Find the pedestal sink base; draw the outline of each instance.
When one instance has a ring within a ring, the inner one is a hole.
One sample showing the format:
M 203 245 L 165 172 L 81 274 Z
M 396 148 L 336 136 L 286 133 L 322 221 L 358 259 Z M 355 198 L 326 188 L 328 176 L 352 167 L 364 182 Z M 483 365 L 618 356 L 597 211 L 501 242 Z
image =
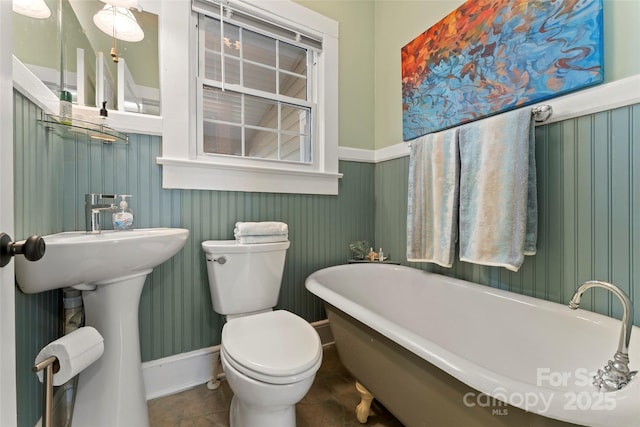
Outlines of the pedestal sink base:
M 46 251 L 44 257 L 36 263 L 24 261 L 24 257 L 16 258 L 16 280 L 22 291 L 29 294 L 71 286 L 83 290 L 86 325 L 95 327 L 104 337 L 104 354 L 99 360 L 80 373 L 72 423 L 72 427 L 149 427 L 149 422 L 141 366 L 138 317 L 138 305 L 146 277 L 153 269 L 178 253 L 184 247 L 190 231 L 180 228 L 148 228 L 124 231 L 105 231 L 95 234 L 88 234 L 83 231 L 65 232 L 44 236 Z
M 149 420 L 141 364 L 138 315 L 139 302 L 146 277 L 152 270 L 148 269 L 135 276 L 128 276 L 122 280 L 115 280 L 108 283 L 99 283 L 95 291 L 82 291 L 85 308 L 85 324 L 96 328 L 104 338 L 104 354 L 99 360 L 80 373 L 72 422 L 72 427 L 103 427 L 126 426 L 149 427 Z

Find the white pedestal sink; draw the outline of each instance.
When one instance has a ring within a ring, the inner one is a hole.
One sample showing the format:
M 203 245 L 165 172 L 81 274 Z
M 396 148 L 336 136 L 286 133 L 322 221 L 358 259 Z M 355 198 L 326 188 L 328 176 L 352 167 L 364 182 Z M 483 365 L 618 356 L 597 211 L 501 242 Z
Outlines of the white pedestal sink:
M 72 426 L 79 427 L 149 426 L 149 422 L 141 366 L 139 337 L 138 306 L 146 276 L 158 265 L 175 255 L 185 244 L 189 233 L 187 229 L 169 228 L 157 228 L 126 231 L 104 231 L 99 234 L 88 234 L 84 232 L 67 232 L 44 236 L 46 251 L 44 257 L 36 262 L 30 262 L 21 257 L 16 257 L 16 279 L 21 290 L 26 293 L 35 293 L 53 289 L 72 286 L 83 290 L 83 300 L 85 307 L 85 324 L 96 328 L 103 336 L 105 349 L 102 357 L 80 374 Z

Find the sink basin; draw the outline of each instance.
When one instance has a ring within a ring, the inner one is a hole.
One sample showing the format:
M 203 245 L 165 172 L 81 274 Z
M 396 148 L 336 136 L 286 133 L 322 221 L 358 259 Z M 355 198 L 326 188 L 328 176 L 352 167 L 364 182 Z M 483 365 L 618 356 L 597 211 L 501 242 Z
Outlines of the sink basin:
M 151 269 L 172 257 L 184 246 L 189 234 L 188 230 L 177 228 L 151 228 L 123 231 L 103 231 L 98 234 L 88 234 L 84 231 L 66 232 L 44 236 L 46 248 L 43 258 L 35 262 L 28 261 L 23 257 L 16 257 L 16 279 L 21 290 L 25 293 L 31 294 L 64 287 L 86 285 L 93 286 Z

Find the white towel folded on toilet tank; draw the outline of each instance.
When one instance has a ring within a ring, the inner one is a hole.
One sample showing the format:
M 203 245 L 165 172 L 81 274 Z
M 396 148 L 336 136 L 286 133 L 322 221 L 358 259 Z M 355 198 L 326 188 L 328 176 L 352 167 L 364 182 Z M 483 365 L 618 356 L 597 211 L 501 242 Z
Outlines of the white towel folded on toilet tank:
M 262 222 L 236 222 L 234 230 L 235 239 L 242 244 L 279 242 L 288 240 L 288 226 L 286 223 L 273 221 L 266 221 Z

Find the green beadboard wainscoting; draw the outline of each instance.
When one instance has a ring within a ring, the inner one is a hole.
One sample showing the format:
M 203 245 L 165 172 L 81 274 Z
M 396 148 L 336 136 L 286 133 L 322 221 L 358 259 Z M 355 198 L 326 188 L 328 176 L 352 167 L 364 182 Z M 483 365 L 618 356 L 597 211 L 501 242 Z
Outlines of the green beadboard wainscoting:
M 406 263 L 406 225 L 409 157 L 377 163 L 375 173 L 375 238 L 377 246 L 383 246 L 395 260 L 404 260 L 404 264 L 555 302 L 568 303 L 579 283 L 591 279 L 610 281 L 622 288 L 634 301 L 635 314 L 634 324 L 640 326 L 640 106 L 636 105 L 536 127 L 536 150 L 539 220 L 538 249 L 536 256 L 525 258 L 525 263 L 517 274 L 502 268 L 482 266 L 456 261 L 450 270 L 432 263 Z M 620 318 L 622 310 L 618 301 L 605 291 L 592 289 L 583 299 L 582 307 Z
M 222 318 L 213 312 L 209 291 L 205 257 L 200 246 L 201 241 L 209 239 L 233 239 L 233 228 L 236 221 L 278 220 L 288 223 L 291 246 L 288 251 L 278 307 L 290 310 L 311 322 L 325 317 L 321 303 L 304 289 L 304 280 L 313 271 L 327 266 L 344 263 L 349 258 L 348 241 L 374 239 L 374 164 L 341 161 L 339 170 L 345 175 L 340 181 L 339 196 L 330 196 L 162 189 L 161 168 L 155 161 L 161 150 L 160 136 L 130 135 L 130 144 L 88 142 L 85 136 L 64 140 L 53 133 L 47 133 L 37 122 L 41 111 L 19 93 L 15 92 L 16 200 L 16 237 L 23 238 L 32 233 L 47 234 L 63 231 L 84 229 L 84 194 L 90 192 L 132 194 L 130 205 L 135 213 L 135 227 L 183 227 L 190 230 L 190 237 L 184 249 L 173 258 L 155 269 L 146 282 L 140 304 L 140 333 L 142 360 L 147 361 L 219 344 Z M 37 295 L 24 295 L 18 291 L 16 296 L 18 380 L 18 417 L 20 427 L 32 427 L 40 415 L 41 389 L 34 374 L 30 372 L 31 363 L 41 347 L 58 336 L 60 329 L 60 291 L 55 291 Z M 103 223 L 111 224 L 108 216 Z
M 14 194 L 15 240 L 25 239 L 32 234 L 45 235 L 62 231 L 62 204 L 61 200 L 63 173 L 61 166 L 63 158 L 63 148 L 61 144 L 50 144 L 45 129 L 36 122 L 41 116 L 41 110 L 19 93 L 14 91 Z M 31 295 L 26 295 L 16 289 L 15 299 L 16 309 L 16 355 L 18 422 L 20 427 L 33 427 L 40 416 L 42 397 L 41 386 L 36 376 L 31 370 L 35 357 L 42 347 L 60 336 L 61 328 L 61 292 L 57 290 Z

